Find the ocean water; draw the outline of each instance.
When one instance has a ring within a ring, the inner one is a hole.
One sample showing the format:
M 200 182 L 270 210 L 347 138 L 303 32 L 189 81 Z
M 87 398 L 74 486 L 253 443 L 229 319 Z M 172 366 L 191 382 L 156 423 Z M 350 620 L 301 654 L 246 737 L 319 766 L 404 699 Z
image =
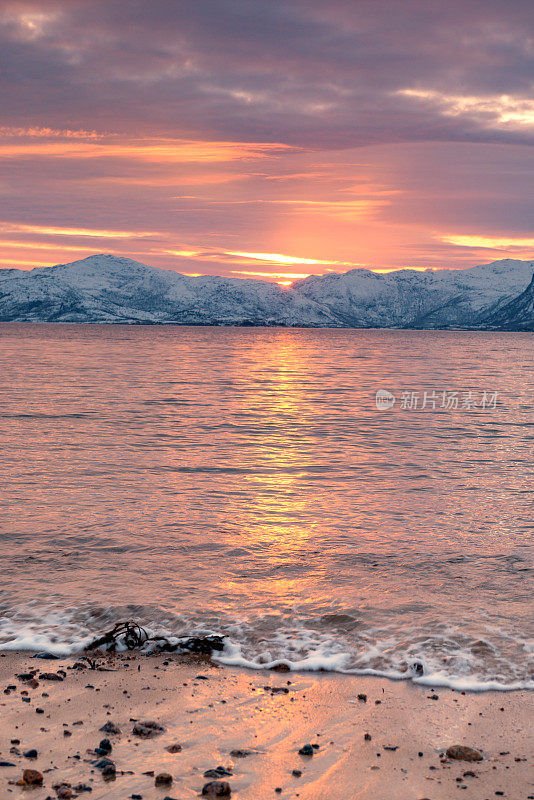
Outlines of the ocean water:
M 0 648 L 48 648 L 60 653 L 73 652 L 120 619 L 133 619 L 151 630 L 178 638 L 198 631 L 225 635 L 222 663 L 262 667 L 281 661 L 296 669 L 362 672 L 468 689 L 534 687 L 533 580 L 534 341 L 531 334 L 409 331 L 2 324 L 0 328 L 0 471 L 2 487 L 0 551 Z M 382 388 L 396 397 L 393 408 L 376 409 L 376 392 Z

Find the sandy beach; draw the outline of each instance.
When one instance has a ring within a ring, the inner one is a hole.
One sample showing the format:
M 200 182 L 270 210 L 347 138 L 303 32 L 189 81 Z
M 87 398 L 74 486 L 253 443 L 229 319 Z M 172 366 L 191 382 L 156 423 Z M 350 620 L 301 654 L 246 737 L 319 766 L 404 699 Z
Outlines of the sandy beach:
M 465 797 L 480 800 L 501 796 L 514 800 L 534 798 L 533 743 L 528 723 L 533 711 L 533 694 L 522 692 L 471 694 L 367 677 L 251 671 L 221 668 L 200 657 L 124 654 L 96 658 L 97 670 L 73 656 L 56 660 L 38 660 L 28 653 L 5 653 L 0 656 L 1 695 L 0 796 L 37 800 L 77 796 L 98 799 L 184 800 L 201 795 L 204 786 L 214 779 L 228 783 L 233 797 L 251 800 L 279 797 L 305 800 L 367 798 L 405 800 L 445 800 L 465 791 Z M 460 744 L 479 750 L 484 759 L 475 763 L 445 757 L 447 748 Z M 28 768 L 42 774 L 42 786 L 16 785 Z M 140 729 L 148 738 L 133 733 L 135 724 L 152 721 L 165 730 Z M 104 737 L 111 741 L 112 751 L 98 755 L 93 752 Z M 172 776 L 172 783 L 155 784 L 161 772 Z M 116 771 L 102 769 L 102 757 L 114 762 Z M 301 755 L 298 749 L 311 744 L 313 756 Z M 121 733 L 100 731 L 108 722 Z M 224 767 L 223 774 L 203 774 Z

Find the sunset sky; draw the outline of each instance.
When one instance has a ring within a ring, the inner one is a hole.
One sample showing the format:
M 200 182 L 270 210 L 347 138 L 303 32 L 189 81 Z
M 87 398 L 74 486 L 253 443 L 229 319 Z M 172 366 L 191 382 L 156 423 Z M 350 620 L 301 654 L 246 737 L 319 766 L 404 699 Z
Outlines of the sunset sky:
M 534 258 L 534 0 L 279 0 L 52 0 L 28 2 L 0 1 L 0 266 L 24 269 L 70 261 L 103 251 L 186 273 L 257 277 L 286 283 L 304 275 L 364 266 L 375 269 L 463 267 L 504 258 Z

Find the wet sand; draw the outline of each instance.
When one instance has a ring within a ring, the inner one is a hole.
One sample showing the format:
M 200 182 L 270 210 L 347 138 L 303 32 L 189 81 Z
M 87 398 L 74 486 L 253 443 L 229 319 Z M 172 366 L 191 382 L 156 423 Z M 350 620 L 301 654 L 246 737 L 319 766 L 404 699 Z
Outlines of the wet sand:
M 108 670 L 74 668 L 76 657 L 44 661 L 25 653 L 0 653 L 0 761 L 14 764 L 0 767 L 0 797 L 39 800 L 58 797 L 57 785 L 71 784 L 59 790 L 59 797 L 77 796 L 97 800 L 125 800 L 136 795 L 144 800 L 196 798 L 211 779 L 204 772 L 222 765 L 232 774 L 219 778 L 229 783 L 233 797 L 251 800 L 280 797 L 307 800 L 351 800 L 357 798 L 384 800 L 447 800 L 459 796 L 484 800 L 501 796 L 513 800 L 534 798 L 533 738 L 534 694 L 525 692 L 469 694 L 368 677 L 247 671 L 218 667 L 205 660 L 175 656 L 145 656 L 125 654 L 98 659 L 98 665 Z M 110 739 L 113 748 L 108 757 L 116 763 L 116 777 L 106 781 L 94 763 L 99 757 L 91 752 L 104 736 Z M 484 760 L 474 763 L 443 758 L 447 747 L 463 744 L 481 751 Z M 155 721 L 166 729 L 152 738 L 141 738 L 131 733 L 136 721 Z M 25 769 L 39 770 L 43 777 L 42 787 L 16 786 Z M 66 672 L 64 679 L 56 682 L 38 676 L 32 682 L 16 677 L 34 670 L 44 673 Z M 155 776 L 164 772 L 172 775 L 172 785 L 155 786 Z M 121 734 L 106 734 L 98 730 L 109 721 L 121 728 Z M 305 744 L 313 745 L 313 756 L 300 755 L 298 751 Z M 22 755 L 33 748 L 38 751 L 35 760 Z M 179 743 L 179 752 L 169 753 L 167 747 Z M 92 791 L 73 791 L 80 783 Z

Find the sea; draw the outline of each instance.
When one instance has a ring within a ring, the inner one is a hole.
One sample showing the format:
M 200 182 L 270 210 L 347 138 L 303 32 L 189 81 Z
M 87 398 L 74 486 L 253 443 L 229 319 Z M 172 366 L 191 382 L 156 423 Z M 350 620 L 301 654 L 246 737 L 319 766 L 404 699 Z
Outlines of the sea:
M 177 643 L 188 635 L 223 635 L 225 648 L 214 656 L 223 665 L 263 669 L 283 664 L 294 670 L 366 674 L 472 691 L 534 688 L 533 586 L 534 342 L 532 334 L 490 332 L 43 324 L 0 324 L 0 649 L 74 654 L 117 622 L 131 620 Z

